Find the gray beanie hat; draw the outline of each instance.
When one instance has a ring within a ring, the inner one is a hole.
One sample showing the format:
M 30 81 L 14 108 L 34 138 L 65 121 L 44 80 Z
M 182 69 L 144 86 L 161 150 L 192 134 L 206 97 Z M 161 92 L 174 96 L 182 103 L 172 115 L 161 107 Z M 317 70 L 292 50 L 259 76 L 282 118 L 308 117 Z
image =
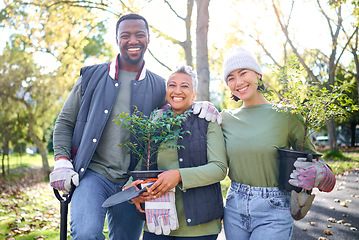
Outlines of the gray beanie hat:
M 231 49 L 230 49 L 225 56 L 223 66 L 223 74 L 224 82 L 227 83 L 226 79 L 229 74 L 233 71 L 237 69 L 248 69 L 252 70 L 261 75 L 262 75 L 262 71 L 261 68 L 253 56 L 250 52 L 241 47 L 235 47 Z

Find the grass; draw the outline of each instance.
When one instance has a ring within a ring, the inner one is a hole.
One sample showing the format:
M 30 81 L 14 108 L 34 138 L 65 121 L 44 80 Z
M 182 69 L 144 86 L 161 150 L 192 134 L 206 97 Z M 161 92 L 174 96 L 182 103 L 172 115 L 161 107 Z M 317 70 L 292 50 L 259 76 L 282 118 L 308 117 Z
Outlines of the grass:
M 60 204 L 54 195 L 53 191 L 45 177 L 36 174 L 42 165 L 41 157 L 37 154 L 33 156 L 27 155 L 20 157 L 16 155 L 12 155 L 9 160 L 10 166 L 10 175 L 7 175 L 5 179 L 0 177 L 1 183 L 5 182 L 7 186 L 17 186 L 21 183 L 25 184 L 21 189 L 13 188 L 6 192 L 0 192 L 0 239 L 6 239 L 29 240 L 38 239 L 55 240 L 59 239 L 60 209 Z M 354 152 L 343 152 L 344 158 L 342 155 L 338 160 L 338 155 L 332 159 L 326 160 L 335 174 L 339 174 L 350 169 L 359 168 L 359 151 Z M 230 186 L 230 180 L 227 176 L 221 183 L 223 196 L 225 197 Z M 50 167 L 54 165 L 53 155 L 49 154 L 48 159 Z M 108 239 L 108 233 L 107 224 L 105 224 L 104 234 Z M 34 174 L 27 169 L 37 168 Z M 28 181 L 27 185 L 24 183 Z

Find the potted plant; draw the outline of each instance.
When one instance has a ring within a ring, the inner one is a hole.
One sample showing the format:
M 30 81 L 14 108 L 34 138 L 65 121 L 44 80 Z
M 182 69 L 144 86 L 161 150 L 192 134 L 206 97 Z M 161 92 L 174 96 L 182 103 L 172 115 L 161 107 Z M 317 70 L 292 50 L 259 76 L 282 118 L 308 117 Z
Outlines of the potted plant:
M 353 102 L 346 93 L 349 91 L 349 84 L 340 83 L 341 85 L 330 86 L 331 91 L 321 85 L 313 83 L 309 83 L 301 79 L 300 75 L 303 70 L 299 67 L 298 62 L 296 58 L 292 58 L 285 67 L 275 69 L 276 76 L 279 81 L 280 90 L 278 94 L 280 97 L 279 103 L 275 105 L 276 111 L 285 112 L 296 115 L 304 127 L 305 133 L 300 146 L 300 151 L 284 149 L 278 149 L 279 154 L 280 166 L 279 187 L 284 190 L 288 191 L 295 190 L 298 192 L 302 189 L 289 184 L 290 173 L 294 170 L 294 163 L 298 157 L 306 157 L 308 162 L 313 158 L 320 158 L 320 154 L 303 153 L 303 146 L 308 134 L 309 130 L 317 131 L 325 125 L 327 120 L 334 118 L 345 118 L 351 112 L 357 109 Z
M 131 175 L 134 180 L 141 179 L 155 178 L 162 171 L 157 170 L 156 155 L 159 151 L 170 148 L 183 148 L 183 145 L 163 145 L 160 143 L 172 140 L 177 140 L 182 137 L 183 134 L 188 132 L 181 129 L 181 123 L 185 121 L 189 113 L 189 112 L 179 115 L 175 115 L 172 110 L 165 111 L 163 110 L 156 110 L 151 113 L 150 117 L 146 116 L 136 108 L 132 114 L 121 112 L 123 113 L 118 114 L 114 122 L 129 131 L 131 135 L 131 141 L 117 144 L 120 146 L 124 146 L 128 148 L 133 157 L 137 158 L 138 162 L 136 169 L 140 169 L 142 170 L 131 171 Z

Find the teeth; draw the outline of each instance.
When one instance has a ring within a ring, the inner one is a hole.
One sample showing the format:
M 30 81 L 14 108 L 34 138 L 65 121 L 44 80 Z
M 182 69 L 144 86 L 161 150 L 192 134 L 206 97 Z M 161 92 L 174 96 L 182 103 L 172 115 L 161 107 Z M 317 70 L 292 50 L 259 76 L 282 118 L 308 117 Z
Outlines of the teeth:
M 176 101 L 182 101 L 183 99 L 184 98 L 173 97 L 173 100 Z
M 135 51 L 139 51 L 141 49 L 139 48 L 128 48 L 128 51 L 132 52 Z
M 248 89 L 248 85 L 247 87 L 245 87 L 241 89 L 236 90 L 239 92 L 242 92 Z

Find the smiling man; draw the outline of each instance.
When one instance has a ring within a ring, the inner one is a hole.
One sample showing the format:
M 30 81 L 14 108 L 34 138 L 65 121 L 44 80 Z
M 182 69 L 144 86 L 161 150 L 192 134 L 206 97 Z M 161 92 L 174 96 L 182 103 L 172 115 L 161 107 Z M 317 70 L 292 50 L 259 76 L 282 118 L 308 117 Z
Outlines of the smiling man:
M 102 232 L 106 215 L 108 222 L 110 239 L 121 240 L 132 240 L 139 239 L 143 226 L 143 222 L 137 215 L 134 205 L 127 202 L 108 208 L 102 208 L 102 204 L 107 198 L 121 190 L 129 177 L 127 173 L 137 165 L 136 161 L 131 159 L 126 148 L 117 146 L 120 142 L 129 141 L 130 137 L 129 133 L 115 125 L 113 121 L 117 114 L 123 112 L 132 113 L 135 106 L 148 117 L 153 109 L 162 107 L 165 102 L 165 80 L 147 69 L 143 58 L 149 42 L 149 30 L 147 20 L 139 15 L 131 13 L 121 16 L 116 25 L 116 41 L 120 51 L 117 57 L 112 62 L 95 65 L 82 68 L 79 77 L 65 103 L 55 123 L 54 136 L 54 145 L 55 163 L 54 170 L 50 175 L 51 186 L 68 194 L 71 188 L 71 182 L 77 187 L 73 194 L 71 204 L 71 234 L 74 239 L 106 239 Z

